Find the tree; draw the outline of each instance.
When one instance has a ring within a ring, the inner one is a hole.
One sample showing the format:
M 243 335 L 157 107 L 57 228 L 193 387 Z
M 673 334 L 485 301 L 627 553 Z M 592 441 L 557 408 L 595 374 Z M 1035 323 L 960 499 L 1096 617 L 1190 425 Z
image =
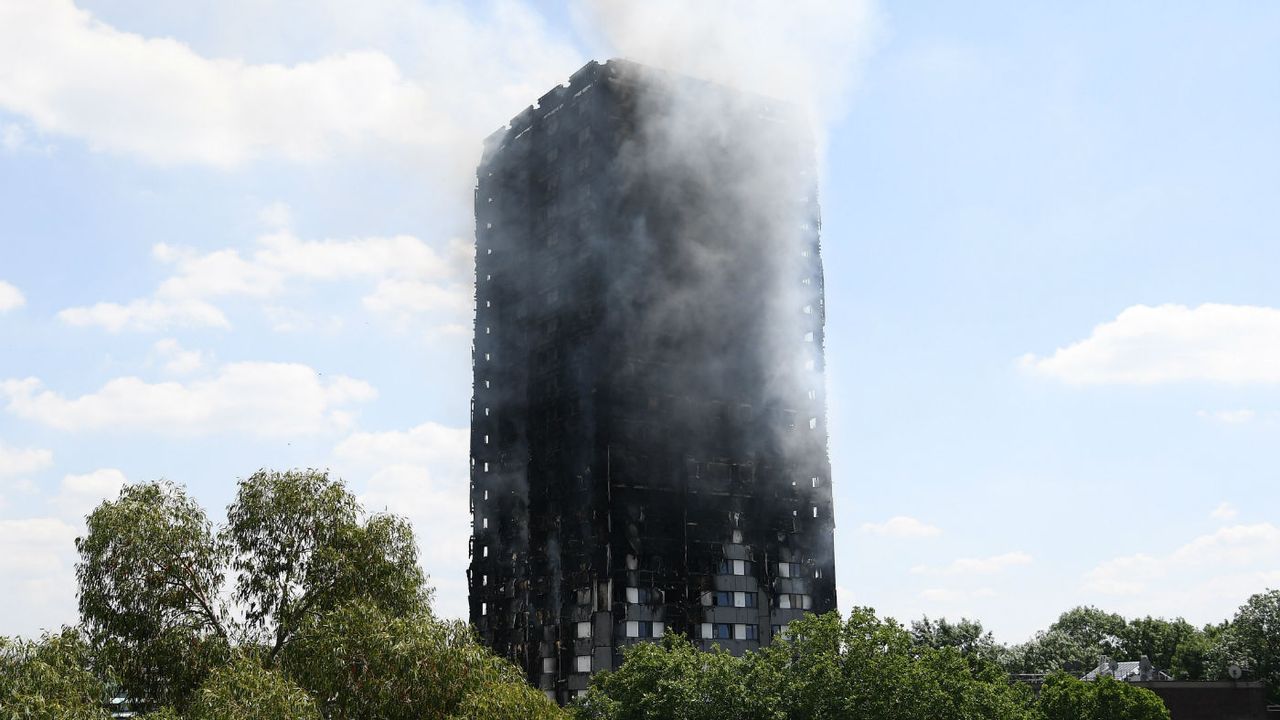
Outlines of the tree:
M 240 654 L 233 661 L 214 670 L 196 694 L 188 715 L 189 720 L 320 720 L 315 702 L 310 695 L 276 671 L 264 667 L 256 659 Z
M 1115 680 L 1113 677 L 1105 676 L 1096 681 L 1082 681 L 1064 673 L 1059 672 L 1049 675 L 1041 689 L 1038 705 L 1040 718 L 1047 720 L 1169 720 L 1169 713 L 1162 700 L 1149 690 Z
M 1046 631 L 1041 631 L 1029 642 L 1009 648 L 1001 661 L 1011 673 L 1041 673 L 1068 668 L 1079 669 L 1095 667 L 1101 655 L 1116 656 L 1121 650 L 1121 636 L 1126 626 L 1125 618 L 1117 614 L 1108 613 L 1091 606 L 1080 606 L 1064 612 Z
M 673 634 L 664 637 L 661 643 L 641 643 L 626 649 L 624 665 L 616 672 L 602 674 L 595 679 L 586 696 L 576 708 L 578 718 L 594 720 L 660 720 L 668 718 L 682 718 L 686 720 L 728 720 L 769 717 L 777 712 L 778 698 L 770 692 L 774 687 L 749 687 L 748 678 L 759 674 L 744 671 L 745 662 L 718 648 L 708 652 L 700 651 L 682 637 Z
M 439 621 L 424 611 L 392 617 L 370 601 L 355 601 L 307 622 L 280 655 L 284 672 L 320 700 L 322 713 L 329 718 L 394 720 L 428 718 L 473 718 L 550 720 L 563 717 L 562 711 L 541 693 L 528 685 L 519 669 L 480 646 L 465 623 Z
M 926 616 L 919 620 L 913 621 L 910 630 L 913 644 L 919 648 L 941 649 L 947 647 L 954 648 L 964 656 L 991 662 L 996 662 L 1004 649 L 996 642 L 992 633 L 985 630 L 980 622 L 964 618 L 953 624 L 944 618 L 933 620 Z
M 104 707 L 107 687 L 89 670 L 90 650 L 80 633 L 71 629 L 64 629 L 60 634 L 44 634 L 39 641 L 0 638 L 0 715 L 6 718 L 27 718 L 31 720 L 109 720 L 110 716 Z
M 167 481 L 126 486 L 115 501 L 104 502 L 87 517 L 87 534 L 75 542 L 81 558 L 76 568 L 81 618 L 100 654 L 101 661 L 113 670 L 131 697 L 181 707 L 213 666 L 226 660 L 232 638 L 225 605 L 219 601 L 228 555 L 202 509 L 180 487 Z
M 269 665 L 304 624 L 345 603 L 360 599 L 393 613 L 426 613 L 430 595 L 416 557 L 416 545 L 409 524 L 399 517 L 380 514 L 366 518 L 343 483 L 317 470 L 280 473 L 263 471 L 241 481 L 225 527 L 217 533 L 203 511 L 179 486 L 166 482 L 125 486 L 116 500 L 104 502 L 88 516 L 86 537 L 77 539 L 81 616 L 105 664 L 113 668 L 129 696 L 185 711 L 197 689 L 213 669 L 229 663 L 233 647 L 262 645 Z M 244 621 L 239 623 L 221 598 L 228 594 L 244 608 Z M 227 576 L 235 572 L 234 588 L 227 588 Z
M 966 657 L 953 647 L 920 649 L 912 643 L 911 635 L 896 622 L 877 618 L 872 610 L 856 608 L 845 621 L 836 612 L 804 618 L 789 624 L 787 637 L 737 659 L 719 650 L 704 653 L 682 638 L 669 636 L 660 644 L 643 643 L 628 649 L 620 669 L 595 677 L 585 699 L 576 706 L 577 717 L 592 720 L 655 720 L 668 717 L 689 720 L 767 719 L 826 720 L 902 720 L 927 717 L 945 720 L 980 717 L 996 720 L 1030 720 L 1032 701 L 1029 689 L 1011 684 L 1007 675 L 994 664 Z
M 1156 668 L 1167 671 L 1176 679 L 1200 679 L 1203 669 L 1197 659 L 1196 650 L 1201 645 L 1199 636 L 1204 634 L 1181 617 L 1171 621 L 1149 616 L 1129 621 L 1120 634 L 1120 659 L 1133 660 L 1146 655 Z
M 1222 632 L 1216 652 L 1218 666 L 1237 665 L 1254 677 L 1268 682 L 1270 701 L 1280 703 L 1280 590 L 1269 590 L 1252 596 L 1239 608 L 1227 628 Z
M 224 539 L 234 553 L 232 566 L 237 573 L 234 598 L 246 607 L 246 636 L 269 646 L 269 658 L 274 658 L 307 618 L 319 615 L 353 598 L 366 598 L 393 615 L 428 608 L 429 596 L 418 562 L 412 530 L 404 519 L 388 515 L 375 515 L 362 524 L 360 505 L 340 481 L 318 471 L 273 472 L 261 471 L 241 482 L 235 502 L 229 507 Z

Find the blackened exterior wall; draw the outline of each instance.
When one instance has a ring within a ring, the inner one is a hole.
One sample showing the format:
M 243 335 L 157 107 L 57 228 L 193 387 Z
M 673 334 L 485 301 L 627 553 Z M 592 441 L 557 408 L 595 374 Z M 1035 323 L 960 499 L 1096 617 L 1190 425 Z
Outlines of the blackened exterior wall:
M 760 645 L 801 613 L 835 608 L 832 511 L 823 374 L 823 285 L 813 153 L 800 122 L 775 102 L 615 60 L 586 66 L 488 139 L 477 177 L 476 309 L 471 453 L 473 530 L 469 576 L 471 620 L 487 643 L 527 669 L 530 680 L 562 702 L 586 686 L 591 672 L 618 666 L 621 647 L 672 631 L 739 653 Z

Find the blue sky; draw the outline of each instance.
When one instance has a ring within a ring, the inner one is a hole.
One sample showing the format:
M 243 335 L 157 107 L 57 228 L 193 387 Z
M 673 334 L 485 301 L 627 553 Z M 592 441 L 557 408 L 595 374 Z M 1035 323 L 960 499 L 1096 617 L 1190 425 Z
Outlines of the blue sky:
M 219 518 L 237 479 L 261 467 L 331 467 L 370 505 L 413 518 L 443 614 L 464 613 L 471 216 L 468 203 L 479 140 L 589 59 L 621 55 L 779 95 L 810 107 L 826 148 L 822 191 L 828 312 L 827 344 L 841 605 L 866 604 L 905 620 L 926 614 L 979 617 L 1005 641 L 1021 641 L 1074 603 L 1209 622 L 1229 616 L 1248 594 L 1279 585 L 1280 290 L 1272 277 L 1280 266 L 1280 6 L 1258 3 L 795 3 L 614 3 L 220 0 L 168 5 L 125 0 L 0 0 L 0 578 L 0 633 L 29 633 L 75 619 L 72 543 L 85 512 L 125 481 L 180 480 Z

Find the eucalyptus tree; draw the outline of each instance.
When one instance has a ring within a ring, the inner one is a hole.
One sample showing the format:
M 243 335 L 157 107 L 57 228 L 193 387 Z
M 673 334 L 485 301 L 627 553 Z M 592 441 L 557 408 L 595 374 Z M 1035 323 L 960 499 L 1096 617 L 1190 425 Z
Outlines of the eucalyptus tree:
M 102 502 L 87 518 L 87 533 L 77 540 L 80 614 L 103 665 L 111 670 L 131 696 L 184 711 L 210 672 L 229 663 L 236 648 L 257 647 L 270 665 L 304 623 L 357 598 L 390 613 L 428 612 L 430 593 L 421 569 L 411 528 L 404 519 L 388 514 L 366 515 L 342 482 L 322 471 L 308 470 L 285 472 L 262 471 L 240 481 L 225 524 L 219 529 L 181 486 L 165 481 L 126 486 L 115 500 Z

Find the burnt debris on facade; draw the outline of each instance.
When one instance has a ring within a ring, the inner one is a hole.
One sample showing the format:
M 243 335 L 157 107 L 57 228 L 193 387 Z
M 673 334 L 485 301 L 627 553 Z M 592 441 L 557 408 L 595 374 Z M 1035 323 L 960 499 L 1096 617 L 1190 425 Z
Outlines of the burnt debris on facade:
M 486 141 L 476 192 L 476 306 L 471 451 L 470 619 L 486 643 L 527 670 L 530 681 L 562 703 L 587 686 L 590 673 L 619 666 L 622 647 L 673 631 L 740 653 L 768 642 L 801 614 L 835 609 L 833 516 L 824 391 L 824 312 L 817 195 L 811 139 L 793 108 L 761 97 L 617 60 L 588 64 Z

